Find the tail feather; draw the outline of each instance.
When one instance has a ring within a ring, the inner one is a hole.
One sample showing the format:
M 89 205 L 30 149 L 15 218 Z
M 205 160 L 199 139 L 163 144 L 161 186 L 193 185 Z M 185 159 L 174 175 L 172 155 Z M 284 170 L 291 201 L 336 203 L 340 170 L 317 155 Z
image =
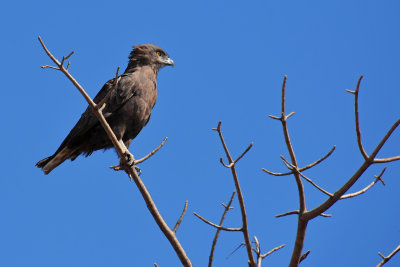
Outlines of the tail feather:
M 48 174 L 55 168 L 69 158 L 74 157 L 74 150 L 67 147 L 66 147 L 62 149 L 62 150 L 51 156 L 41 160 L 35 165 L 37 168 L 41 168 L 45 174 Z

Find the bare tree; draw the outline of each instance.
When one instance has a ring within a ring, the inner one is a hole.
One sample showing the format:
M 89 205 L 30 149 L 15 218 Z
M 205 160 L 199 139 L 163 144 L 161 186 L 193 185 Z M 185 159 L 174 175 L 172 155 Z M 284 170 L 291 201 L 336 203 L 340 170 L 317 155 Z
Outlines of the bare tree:
M 327 210 L 339 200 L 354 197 L 366 192 L 370 188 L 379 180 L 383 183 L 382 176 L 386 168 L 384 168 L 371 184 L 357 192 L 349 194 L 345 194 L 371 165 L 378 163 L 388 163 L 394 161 L 399 160 L 400 156 L 385 158 L 377 158 L 377 154 L 400 123 L 400 119 L 395 122 L 370 155 L 368 155 L 363 146 L 361 136 L 361 132 L 359 122 L 359 115 L 358 98 L 361 80 L 364 76 L 359 77 L 355 91 L 346 90 L 355 96 L 355 126 L 356 130 L 358 147 L 364 159 L 364 161 L 358 169 L 348 180 L 345 184 L 333 193 L 330 193 L 319 186 L 309 178 L 304 175 L 303 172 L 319 164 L 333 153 L 335 145 L 329 153 L 320 159 L 304 167 L 299 167 L 297 161 L 293 147 L 291 142 L 287 123 L 287 119 L 292 116 L 294 112 L 286 115 L 285 106 L 285 97 L 286 81 L 287 77 L 285 76 L 283 81 L 282 90 L 282 97 L 281 116 L 278 117 L 270 115 L 271 118 L 280 121 L 282 125 L 285 141 L 291 160 L 290 162 L 282 156 L 281 157 L 283 162 L 289 170 L 289 172 L 283 173 L 276 173 L 263 169 L 266 173 L 277 176 L 293 175 L 296 181 L 299 197 L 299 210 L 292 211 L 276 216 L 280 217 L 293 214 L 298 214 L 297 234 L 291 260 L 289 267 L 298 266 L 300 262 L 306 255 L 302 254 L 303 248 L 308 222 L 318 216 L 331 216 L 323 213 Z M 311 210 L 307 210 L 306 205 L 306 199 L 304 191 L 302 178 L 304 179 L 329 197 L 327 200 Z
M 286 75 L 282 84 L 281 113 L 280 117 L 270 115 L 271 118 L 281 122 L 286 146 L 290 156 L 290 161 L 281 155 L 281 159 L 289 171 L 277 173 L 263 168 L 262 170 L 271 175 L 278 176 L 284 176 L 293 175 L 297 185 L 299 200 L 299 209 L 283 213 L 275 216 L 282 217 L 294 214 L 298 215 L 296 239 L 289 266 L 296 266 L 309 255 L 310 251 L 303 253 L 303 248 L 308 222 L 318 216 L 330 217 L 331 215 L 323 213 L 340 200 L 354 197 L 364 193 L 379 181 L 384 184 L 382 177 L 385 171 L 386 167 L 375 177 L 374 181 L 363 189 L 353 193 L 345 194 L 371 165 L 378 163 L 387 163 L 399 160 L 400 155 L 388 158 L 377 158 L 378 153 L 400 123 L 400 119 L 394 123 L 372 152 L 368 154 L 363 147 L 359 122 L 358 98 L 360 85 L 363 75 L 359 78 L 355 91 L 346 90 L 355 96 L 355 124 L 358 146 L 364 161 L 355 173 L 338 189 L 333 193 L 328 192 L 303 173 L 314 167 L 329 157 L 335 151 L 335 146 L 324 156 L 309 165 L 302 167 L 298 166 L 297 159 L 290 138 L 287 120 L 295 113 L 293 112 L 286 115 L 285 104 Z M 39 41 L 47 54 L 56 66 L 47 65 L 42 67 L 61 71 L 76 87 L 88 103 L 93 113 L 97 118 L 115 147 L 122 164 L 110 167 L 116 170 L 124 170 L 137 186 L 151 214 L 159 227 L 170 243 L 183 266 L 193 266 L 183 247 L 175 235 L 187 211 L 188 201 L 186 201 L 181 215 L 172 230 L 166 223 L 157 208 L 149 193 L 137 172 L 138 167 L 136 165 L 146 160 L 156 153 L 166 143 L 166 137 L 159 146 L 143 158 L 134 161 L 134 166 L 128 166 L 128 160 L 134 157 L 124 145 L 119 142 L 102 114 L 105 103 L 109 95 L 97 104 L 91 99 L 82 87 L 69 72 L 70 62 L 65 66 L 66 61 L 72 56 L 74 52 L 62 58 L 61 62 L 54 57 L 39 36 Z M 206 223 L 216 228 L 216 233 L 212 242 L 208 266 L 212 267 L 214 254 L 220 231 L 241 232 L 243 236 L 243 244 L 246 249 L 249 267 L 260 267 L 264 259 L 272 253 L 284 247 L 285 245 L 278 246 L 265 253 L 262 253 L 260 242 L 255 235 L 252 242 L 249 233 L 249 227 L 246 210 L 245 199 L 240 186 L 236 165 L 252 147 L 253 142 L 235 160 L 231 155 L 222 133 L 220 121 L 217 128 L 212 129 L 217 132 L 228 161 L 227 165 L 220 157 L 220 163 L 231 171 L 235 190 L 232 194 L 227 205 L 223 204 L 224 210 L 218 225 L 195 213 L 197 217 Z M 306 198 L 303 185 L 303 179 L 329 197 L 322 203 L 309 211 L 306 207 Z M 228 212 L 232 207 L 232 203 L 236 193 L 237 194 L 241 215 L 241 226 L 234 228 L 222 226 Z M 383 260 L 376 266 L 381 266 L 388 262 L 400 249 L 400 245 L 386 257 L 379 253 Z M 119 80 L 115 79 L 114 88 Z M 118 78 L 119 67 L 116 74 Z M 159 266 L 155 262 L 153 266 Z

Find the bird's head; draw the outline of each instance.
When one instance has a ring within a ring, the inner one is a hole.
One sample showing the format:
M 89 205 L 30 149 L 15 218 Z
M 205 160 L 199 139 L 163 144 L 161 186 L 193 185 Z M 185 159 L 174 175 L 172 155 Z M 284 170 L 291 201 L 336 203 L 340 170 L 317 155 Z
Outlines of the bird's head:
M 157 70 L 165 66 L 173 66 L 174 62 L 163 49 L 155 45 L 151 44 L 143 44 L 135 46 L 134 47 L 130 54 L 128 68 L 131 67 L 141 66 L 148 65 L 152 66 L 153 68 Z

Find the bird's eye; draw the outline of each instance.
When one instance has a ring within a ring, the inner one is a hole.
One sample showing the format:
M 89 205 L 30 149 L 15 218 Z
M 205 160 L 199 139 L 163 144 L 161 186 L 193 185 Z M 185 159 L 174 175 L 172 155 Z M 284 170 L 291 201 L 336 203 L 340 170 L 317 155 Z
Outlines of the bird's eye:
M 157 56 L 161 56 L 161 52 L 159 51 L 156 52 Z

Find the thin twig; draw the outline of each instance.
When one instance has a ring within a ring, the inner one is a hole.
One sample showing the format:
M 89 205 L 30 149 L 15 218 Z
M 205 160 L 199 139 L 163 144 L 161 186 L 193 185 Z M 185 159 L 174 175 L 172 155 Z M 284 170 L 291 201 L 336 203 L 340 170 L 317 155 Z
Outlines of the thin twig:
M 159 146 L 155 149 L 149 153 L 149 154 L 142 158 L 137 160 L 135 160 L 135 165 L 136 165 L 143 162 L 152 156 L 158 151 L 162 148 L 166 141 L 167 141 L 168 137 L 165 137 Z
M 363 75 L 361 75 L 357 83 L 356 90 L 354 91 L 355 99 L 355 123 L 356 127 L 357 141 L 359 148 L 360 151 L 365 160 L 368 160 L 369 158 L 369 157 L 364 148 L 362 143 L 360 126 L 359 121 L 359 115 L 358 100 L 359 88 Z
M 381 267 L 382 266 L 390 260 L 396 253 L 400 251 L 400 245 L 399 245 L 386 257 L 379 252 L 377 253 L 382 257 L 382 261 L 377 265 L 377 267 Z
M 333 147 L 326 155 L 314 162 L 304 167 L 299 169 L 300 172 L 307 170 L 315 166 L 323 161 L 331 155 L 334 151 L 336 147 L 337 146 L 333 146 Z M 285 176 L 293 174 L 294 172 L 292 171 L 284 173 L 280 173 L 272 172 L 263 168 L 262 169 L 262 170 L 271 175 L 276 176 Z
M 312 251 L 309 250 L 303 254 L 302 255 L 300 258 L 299 263 L 303 261 L 303 260 L 307 258 L 307 257 L 310 253 Z
M 367 186 L 361 190 L 354 193 L 344 195 L 339 199 L 344 199 L 354 197 L 364 193 L 379 181 L 381 181 L 382 184 L 385 185 L 384 180 L 383 182 L 382 176 L 386 169 L 386 167 L 385 167 L 378 176 L 375 176 L 375 180 Z
M 188 205 L 188 201 L 186 199 L 185 203 L 184 208 L 181 214 L 181 215 L 175 225 L 172 231 L 175 233 L 176 233 L 183 219 L 183 217 L 184 217 L 187 210 Z
M 290 211 L 282 214 L 275 215 L 276 218 L 282 217 L 295 214 L 299 214 L 299 211 L 297 210 L 292 210 L 294 211 Z M 332 215 L 330 214 L 321 213 L 320 216 L 325 217 L 332 217 Z
M 201 216 L 199 215 L 195 212 L 194 211 L 194 215 L 200 219 L 204 222 L 218 229 L 226 231 L 241 231 L 244 229 L 240 228 L 229 228 L 218 225 L 207 220 Z
M 279 246 L 274 248 L 268 252 L 264 254 L 261 255 L 262 258 L 264 258 L 268 256 L 274 252 L 284 247 L 286 245 L 284 244 L 283 244 Z
M 221 230 L 219 229 L 217 229 L 213 240 L 209 257 L 209 261 L 208 266 L 211 267 L 212 267 L 214 253 L 218 238 Z M 222 226 L 226 216 L 227 212 L 232 208 L 231 205 L 232 203 L 236 192 L 234 190 L 229 201 L 227 205 L 223 204 L 222 204 L 224 207 L 224 211 L 222 215 L 221 219 L 219 223 L 219 226 Z
M 302 172 L 315 166 L 323 161 L 329 157 L 334 151 L 336 147 L 336 145 L 334 145 L 330 151 L 324 156 L 316 161 L 304 167 L 299 169 L 300 172 Z
M 192 263 L 191 262 L 179 241 L 176 237 L 174 232 L 169 228 L 159 212 L 147 189 L 136 171 L 135 166 L 125 169 L 129 177 L 132 177 L 142 196 L 149 210 L 160 229 L 166 237 L 174 249 L 184 267 L 191 267 Z M 75 86 L 77 88 L 88 103 L 93 113 L 97 118 L 104 129 L 117 152 L 123 164 L 127 165 L 127 155 L 133 156 L 118 140 L 101 112 L 96 107 L 96 105 L 83 88 L 75 79 L 50 52 L 44 44 L 41 38 L 37 37 L 46 53 L 50 58 L 60 69 L 65 75 Z

